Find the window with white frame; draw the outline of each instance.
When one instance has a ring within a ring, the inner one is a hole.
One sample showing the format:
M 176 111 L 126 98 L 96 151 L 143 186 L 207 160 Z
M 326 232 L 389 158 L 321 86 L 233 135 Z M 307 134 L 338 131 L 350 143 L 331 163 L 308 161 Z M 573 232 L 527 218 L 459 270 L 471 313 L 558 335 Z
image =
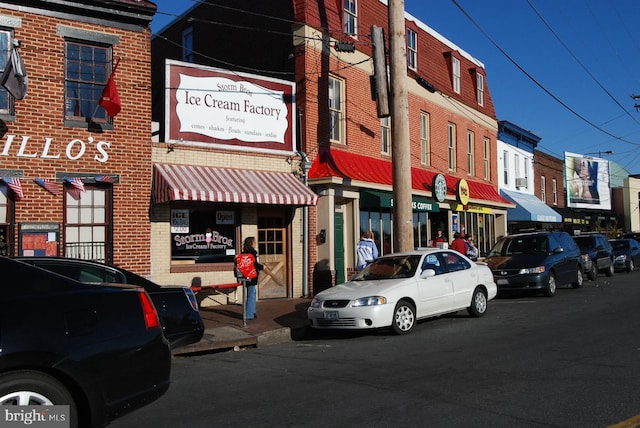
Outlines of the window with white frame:
M 411 29 L 407 29 L 407 57 L 408 67 L 412 69 L 417 69 L 417 33 Z
M 193 27 L 190 26 L 182 31 L 182 61 L 193 63 L 194 59 L 193 54 Z
M 12 255 L 12 244 L 10 241 L 9 231 L 11 226 L 11 209 L 10 205 L 11 201 L 7 196 L 8 192 L 8 186 L 2 182 L 0 185 L 0 255 Z
M 475 159 L 474 155 L 475 149 L 475 135 L 473 131 L 468 131 L 467 136 L 467 149 L 468 167 L 467 165 L 468 171 L 468 175 L 473 176 L 475 175 Z
M 428 113 L 421 111 L 420 114 L 420 130 L 421 152 L 421 164 L 426 165 L 431 165 L 430 158 L 430 116 Z
M 491 151 L 490 144 L 490 139 L 488 138 L 484 138 L 484 179 L 486 180 L 490 180 L 491 176 L 491 170 L 490 172 L 491 167 L 490 156 Z
M 508 185 L 509 181 L 509 160 L 508 151 L 505 150 L 503 153 L 503 183 L 504 185 Z
M 526 157 L 524 157 L 524 170 L 525 188 L 529 189 L 528 188 L 528 183 L 530 164 L 530 159 Z
M 516 182 L 516 186 L 518 186 L 518 182 L 521 177 L 520 172 L 520 167 L 519 156 L 518 154 L 514 154 L 514 169 L 515 169 L 514 173 Z
M 484 77 L 481 73 L 477 73 L 476 75 L 477 97 L 477 101 L 478 105 L 483 106 L 484 104 Z
M 381 146 L 381 153 L 386 154 L 391 154 L 391 136 L 390 117 L 385 117 L 380 119 L 380 124 Z
M 552 189 L 553 201 L 553 205 L 557 205 L 558 201 L 557 188 L 557 182 L 555 178 L 553 178 L 552 181 Z
M 448 123 L 448 169 L 454 171 L 456 170 L 456 125 L 452 123 Z
M 452 80 L 453 88 L 454 92 L 459 93 L 461 92 L 461 64 L 459 59 L 453 56 L 452 57 Z
M 330 140 L 335 142 L 344 143 L 344 105 L 343 101 L 344 95 L 344 81 L 333 76 L 329 76 L 328 88 L 329 108 L 329 136 Z
M 111 191 L 110 187 L 85 186 L 84 191 L 79 191 L 74 187 L 65 184 L 64 255 L 68 257 L 105 262 L 113 262 L 111 254 L 112 252 L 110 240 L 112 224 L 111 218 L 112 214 Z
M 344 0 L 344 32 L 349 35 L 353 36 L 357 36 L 357 4 L 356 0 Z
M 541 200 L 546 203 L 546 178 L 545 176 L 541 176 Z

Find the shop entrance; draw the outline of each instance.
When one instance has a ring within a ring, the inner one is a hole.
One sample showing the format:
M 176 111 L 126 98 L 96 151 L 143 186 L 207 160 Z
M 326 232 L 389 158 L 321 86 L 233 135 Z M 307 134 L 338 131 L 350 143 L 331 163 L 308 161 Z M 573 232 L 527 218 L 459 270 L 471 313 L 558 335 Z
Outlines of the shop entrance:
M 284 224 L 284 218 L 280 217 L 265 217 L 258 220 L 258 250 L 260 263 L 264 265 L 265 269 L 260 273 L 258 283 L 257 294 L 259 299 L 263 299 L 284 298 L 288 297 L 287 234 L 287 230 Z

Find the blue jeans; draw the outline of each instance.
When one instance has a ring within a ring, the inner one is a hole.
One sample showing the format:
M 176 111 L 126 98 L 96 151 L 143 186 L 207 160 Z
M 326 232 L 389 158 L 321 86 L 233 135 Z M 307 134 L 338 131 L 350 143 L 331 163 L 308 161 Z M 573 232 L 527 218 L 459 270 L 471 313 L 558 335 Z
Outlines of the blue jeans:
M 245 308 L 246 319 L 254 319 L 256 312 L 256 285 L 247 285 L 246 305 Z

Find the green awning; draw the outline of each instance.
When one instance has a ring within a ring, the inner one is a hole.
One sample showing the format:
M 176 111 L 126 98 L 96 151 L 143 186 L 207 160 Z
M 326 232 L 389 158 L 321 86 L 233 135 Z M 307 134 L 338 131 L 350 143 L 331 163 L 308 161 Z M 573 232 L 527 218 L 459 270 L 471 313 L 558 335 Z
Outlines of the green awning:
M 367 209 L 392 208 L 393 206 L 393 200 L 392 193 L 372 190 L 360 191 L 360 209 Z M 413 211 L 439 212 L 440 211 L 438 202 L 429 198 L 421 196 L 412 195 L 412 201 Z

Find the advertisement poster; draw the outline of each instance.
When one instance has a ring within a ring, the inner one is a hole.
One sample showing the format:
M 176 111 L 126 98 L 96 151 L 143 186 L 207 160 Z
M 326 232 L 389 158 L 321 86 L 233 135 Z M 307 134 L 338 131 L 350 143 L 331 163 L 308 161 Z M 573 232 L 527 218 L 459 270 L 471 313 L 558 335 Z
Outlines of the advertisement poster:
M 169 119 L 165 135 L 166 141 L 188 145 L 210 144 L 220 148 L 293 152 L 293 141 L 295 134 L 295 83 L 277 79 L 175 61 L 166 60 L 166 114 Z
M 611 210 L 611 197 L 609 163 L 606 159 L 566 152 L 565 153 L 565 169 L 567 200 L 567 206 L 573 208 L 580 208 L 604 210 Z

